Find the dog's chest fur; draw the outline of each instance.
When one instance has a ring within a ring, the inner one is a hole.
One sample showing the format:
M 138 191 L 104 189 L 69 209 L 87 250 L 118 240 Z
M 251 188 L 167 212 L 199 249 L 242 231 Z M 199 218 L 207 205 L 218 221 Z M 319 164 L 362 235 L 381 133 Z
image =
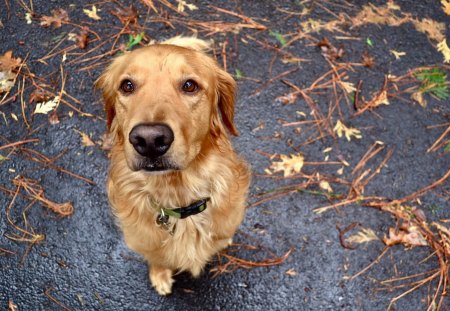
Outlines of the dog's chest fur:
M 181 174 L 166 178 L 160 178 L 138 174 L 130 178 L 128 168 L 124 165 L 124 161 L 112 161 L 117 164 L 111 167 L 109 182 L 109 197 L 114 212 L 118 218 L 126 241 L 130 248 L 141 254 L 146 254 L 146 259 L 150 261 L 164 262 L 169 266 L 179 270 L 187 270 L 198 276 L 205 262 L 215 253 L 226 246 L 227 240 L 222 241 L 221 236 L 227 234 L 221 234 L 222 224 L 218 224 L 214 215 L 221 212 L 224 200 L 227 200 L 226 195 L 230 190 L 226 180 L 231 180 L 227 174 L 232 174 L 231 169 L 221 165 L 214 167 L 197 168 L 196 173 Z M 184 219 L 177 219 L 170 217 L 170 229 L 174 229 L 173 235 L 155 222 L 161 208 L 175 208 L 188 205 L 201 198 L 210 198 L 207 209 L 201 213 Z

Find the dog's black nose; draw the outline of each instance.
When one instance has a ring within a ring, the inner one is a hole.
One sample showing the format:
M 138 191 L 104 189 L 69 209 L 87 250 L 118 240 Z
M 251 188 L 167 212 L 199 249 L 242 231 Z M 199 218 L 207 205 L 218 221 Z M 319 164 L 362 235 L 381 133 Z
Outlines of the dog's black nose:
M 172 130 L 169 126 L 162 124 L 142 124 L 134 127 L 131 131 L 129 135 L 129 141 L 140 155 L 151 158 L 155 158 L 164 155 L 169 149 L 174 139 L 174 135 Z

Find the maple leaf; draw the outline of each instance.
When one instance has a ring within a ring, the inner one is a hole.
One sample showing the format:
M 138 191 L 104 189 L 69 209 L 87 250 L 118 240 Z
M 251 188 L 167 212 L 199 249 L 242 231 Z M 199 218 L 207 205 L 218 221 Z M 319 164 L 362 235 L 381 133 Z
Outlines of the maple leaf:
M 274 172 L 278 172 L 283 171 L 284 178 L 295 174 L 300 172 L 304 164 L 304 158 L 301 154 L 293 155 L 287 156 L 289 155 L 285 155 L 281 154 L 280 157 L 281 161 L 279 162 L 273 162 L 270 167 Z
M 67 22 L 69 21 L 68 12 L 63 9 L 56 9 L 51 11 L 52 15 L 53 16 L 42 16 L 40 25 L 46 27 L 52 26 L 55 28 L 59 28 L 61 27 L 63 22 Z
M 58 105 L 60 101 L 60 97 L 59 96 L 55 96 L 55 98 L 46 102 L 40 103 L 37 104 L 34 112 L 32 113 L 35 114 L 47 114 L 51 111 Z
M 97 11 L 98 11 L 95 5 L 92 5 L 92 9 L 91 10 L 87 9 L 83 9 L 83 12 L 89 17 L 95 20 L 100 20 L 101 18 L 102 17 L 98 16 Z
M 333 131 L 337 133 L 338 137 L 342 137 L 344 134 L 348 141 L 351 141 L 351 138 L 352 136 L 358 139 L 360 139 L 363 137 L 362 136 L 359 130 L 355 128 L 349 128 L 345 126 L 346 125 L 339 120 L 338 120 L 333 130 Z
M 450 0 L 441 0 L 442 8 L 443 10 L 446 15 L 450 15 Z
M 12 55 L 12 51 L 6 51 L 4 55 L 0 56 L 0 71 L 11 71 L 20 66 L 21 62 L 21 59 L 19 58 L 13 58 Z
M 378 236 L 376 234 L 372 229 L 368 228 L 361 228 L 361 229 L 358 233 L 347 238 L 346 241 L 350 243 L 359 243 L 357 244 L 367 243 L 372 241 L 379 240 Z
M 444 63 L 450 63 L 450 49 L 447 44 L 446 39 L 443 40 L 437 44 L 437 50 L 443 54 L 444 58 Z

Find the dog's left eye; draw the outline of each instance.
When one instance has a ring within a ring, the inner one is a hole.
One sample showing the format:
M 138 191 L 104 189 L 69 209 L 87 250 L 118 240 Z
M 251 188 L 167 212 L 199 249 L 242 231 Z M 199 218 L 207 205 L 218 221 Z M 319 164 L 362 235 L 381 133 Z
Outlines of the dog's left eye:
M 186 81 L 185 81 L 182 87 L 183 92 L 192 93 L 198 90 L 199 86 L 198 85 L 194 80 L 188 80 Z
M 124 93 L 132 93 L 135 89 L 134 83 L 127 79 L 125 80 L 123 80 L 120 86 L 121 91 Z

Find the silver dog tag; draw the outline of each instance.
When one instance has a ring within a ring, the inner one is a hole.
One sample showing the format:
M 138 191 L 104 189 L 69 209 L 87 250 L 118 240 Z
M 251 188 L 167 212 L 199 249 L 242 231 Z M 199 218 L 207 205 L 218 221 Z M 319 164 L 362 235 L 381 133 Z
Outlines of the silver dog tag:
M 157 216 L 156 220 L 156 224 L 163 227 L 169 234 L 173 235 L 173 231 L 170 227 L 169 216 L 164 214 L 164 212 L 161 208 L 161 213 Z

